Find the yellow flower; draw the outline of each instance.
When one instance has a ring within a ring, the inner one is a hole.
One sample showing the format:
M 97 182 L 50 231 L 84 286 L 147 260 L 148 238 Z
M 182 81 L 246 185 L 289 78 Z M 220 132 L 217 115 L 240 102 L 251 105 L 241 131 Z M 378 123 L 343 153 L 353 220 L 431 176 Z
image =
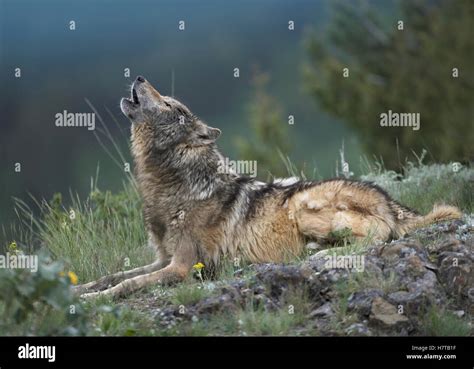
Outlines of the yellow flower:
M 70 271 L 68 272 L 68 276 L 72 284 L 75 285 L 78 283 L 78 278 L 76 274 L 74 272 Z
M 196 270 L 199 271 L 205 267 L 203 263 L 200 262 L 196 264 L 192 267 Z
M 17 246 L 17 245 L 16 241 L 12 241 L 9 246 L 8 249 L 10 252 L 15 253 L 18 251 Z
M 70 271 L 68 273 L 67 271 L 67 275 L 70 281 L 73 285 L 76 285 L 78 282 L 78 278 L 76 274 L 74 272 Z M 64 271 L 62 271 L 58 273 L 60 277 L 65 277 L 66 275 L 66 274 Z

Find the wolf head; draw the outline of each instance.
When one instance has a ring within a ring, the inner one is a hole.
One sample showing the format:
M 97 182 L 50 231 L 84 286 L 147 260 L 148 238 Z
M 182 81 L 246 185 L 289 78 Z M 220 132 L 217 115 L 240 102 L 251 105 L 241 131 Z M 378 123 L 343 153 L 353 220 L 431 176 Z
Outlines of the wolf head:
M 198 118 L 183 104 L 171 97 L 163 96 L 146 80 L 142 77 L 138 75 L 131 88 L 131 98 L 122 98 L 121 103 L 121 110 L 132 122 L 132 135 L 146 134 L 147 136 L 145 141 L 155 149 L 161 151 L 166 151 L 171 150 L 177 147 L 193 149 L 203 148 L 213 144 L 220 134 L 220 129 L 210 127 L 203 122 Z

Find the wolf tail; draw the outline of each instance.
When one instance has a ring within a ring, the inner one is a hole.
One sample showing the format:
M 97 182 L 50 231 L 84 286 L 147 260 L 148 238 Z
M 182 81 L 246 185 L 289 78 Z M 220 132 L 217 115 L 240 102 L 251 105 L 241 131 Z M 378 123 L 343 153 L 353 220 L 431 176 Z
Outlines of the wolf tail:
M 393 230 L 397 237 L 401 237 L 410 231 L 420 227 L 442 221 L 455 219 L 459 219 L 462 217 L 462 213 L 457 207 L 443 204 L 434 206 L 432 211 L 425 215 L 421 215 L 404 207 L 397 203 L 393 203 L 392 208 L 397 215 L 394 230 Z

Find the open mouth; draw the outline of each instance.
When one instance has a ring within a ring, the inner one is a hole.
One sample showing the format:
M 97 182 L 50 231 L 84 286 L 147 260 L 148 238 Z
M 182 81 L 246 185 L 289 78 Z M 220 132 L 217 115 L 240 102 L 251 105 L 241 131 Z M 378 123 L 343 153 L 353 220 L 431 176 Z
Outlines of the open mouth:
M 133 86 L 132 91 L 132 102 L 135 104 L 139 105 L 139 102 L 137 93 L 135 88 Z
M 135 86 L 132 86 L 131 90 L 131 94 L 130 98 L 124 98 L 124 100 L 125 100 L 129 103 L 136 106 L 140 105 L 137 92 Z

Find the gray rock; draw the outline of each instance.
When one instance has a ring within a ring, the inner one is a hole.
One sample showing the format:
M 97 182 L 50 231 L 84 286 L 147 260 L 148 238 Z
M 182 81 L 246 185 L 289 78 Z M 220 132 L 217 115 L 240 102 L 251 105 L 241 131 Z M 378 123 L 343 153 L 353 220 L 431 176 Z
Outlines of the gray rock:
M 392 293 L 388 294 L 387 300 L 398 308 L 401 306 L 405 314 L 410 315 L 415 314 L 422 313 L 427 310 L 425 309 L 431 304 L 430 300 L 425 293 L 419 289 L 412 292 L 403 291 L 399 291 Z
M 385 329 L 396 329 L 394 330 L 406 329 L 409 325 L 409 320 L 405 315 L 399 314 L 396 307 L 380 297 L 375 297 L 373 301 L 369 318 L 369 322 L 378 327 Z
M 360 336 L 371 336 L 372 334 L 371 330 L 363 323 L 354 323 L 344 330 L 347 335 Z
M 372 302 L 374 298 L 383 296 L 383 291 L 378 289 L 370 289 L 368 290 L 364 290 L 356 292 L 350 295 L 348 299 L 348 311 L 353 311 L 362 316 L 369 316 L 372 306 Z
M 440 281 L 444 285 L 447 292 L 454 297 L 461 300 L 469 300 L 469 291 L 474 285 L 474 266 L 470 257 L 463 253 L 457 252 L 444 252 L 440 254 L 438 277 Z
M 318 243 L 314 242 L 309 242 L 306 246 L 305 245 L 306 249 L 312 252 L 314 252 L 322 250 L 323 247 Z
M 309 318 L 322 317 L 330 317 L 334 315 L 334 312 L 332 308 L 331 303 L 327 302 L 329 303 L 326 303 L 314 310 L 309 314 Z

